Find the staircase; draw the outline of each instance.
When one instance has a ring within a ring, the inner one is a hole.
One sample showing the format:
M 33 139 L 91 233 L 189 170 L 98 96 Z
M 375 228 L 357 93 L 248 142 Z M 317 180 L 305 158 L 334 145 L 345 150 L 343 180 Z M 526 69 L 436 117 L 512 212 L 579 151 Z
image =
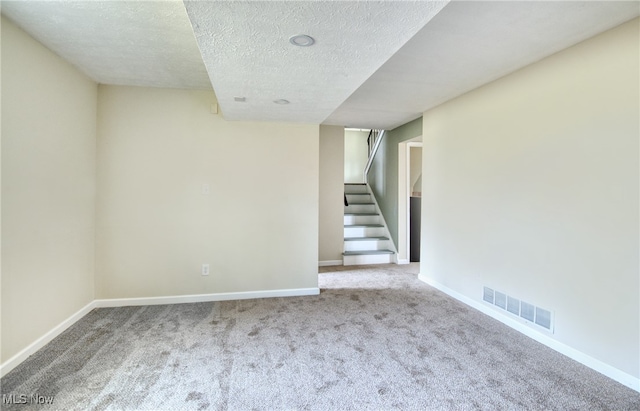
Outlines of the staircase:
M 395 262 L 395 253 L 383 218 L 379 213 L 377 205 L 366 184 L 345 184 L 345 193 L 348 205 L 344 206 L 344 242 L 343 265 L 356 265 L 390 263 Z

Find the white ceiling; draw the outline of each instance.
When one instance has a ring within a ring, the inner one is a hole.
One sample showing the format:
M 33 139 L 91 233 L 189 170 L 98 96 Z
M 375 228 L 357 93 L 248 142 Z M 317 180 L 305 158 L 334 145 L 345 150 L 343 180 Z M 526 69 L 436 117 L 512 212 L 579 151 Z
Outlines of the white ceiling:
M 532 1 L 462 2 L 454 1 L 448 5 L 324 121 L 329 124 L 391 129 L 421 116 L 422 112 L 471 90 L 625 22 L 640 14 L 640 2 L 555 1 Z
M 166 1 L 104 1 L 92 0 L 70 1 L 9 1 L 1 0 L 1 12 L 51 50 L 73 64 L 98 83 L 108 84 L 197 89 L 211 89 L 211 85 L 182 2 L 178 0 Z
M 212 84 L 225 117 L 232 120 L 294 121 L 308 123 L 321 123 L 444 6 L 446 2 L 314 2 L 310 1 L 276 2 L 208 2 L 187 0 L 185 4 Z M 297 47 L 290 44 L 289 37 L 305 33 L 317 40 L 312 47 Z M 279 98 L 292 102 L 286 106 L 272 103 Z M 245 102 L 235 102 L 233 97 L 247 97 Z
M 1 12 L 46 46 L 76 66 L 99 83 L 179 88 L 214 89 L 225 118 L 232 120 L 278 121 L 334 124 L 365 128 L 393 128 L 417 117 L 425 110 L 640 15 L 640 3 L 636 1 L 498 2 L 359 1 L 274 1 L 262 2 L 147 0 L 119 1 L 104 0 L 62 1 L 1 1 Z M 304 48 L 291 46 L 289 36 L 308 33 L 316 39 L 316 45 Z M 288 99 L 289 105 L 275 105 L 275 99 Z M 244 103 L 235 102 L 233 97 L 247 97 Z

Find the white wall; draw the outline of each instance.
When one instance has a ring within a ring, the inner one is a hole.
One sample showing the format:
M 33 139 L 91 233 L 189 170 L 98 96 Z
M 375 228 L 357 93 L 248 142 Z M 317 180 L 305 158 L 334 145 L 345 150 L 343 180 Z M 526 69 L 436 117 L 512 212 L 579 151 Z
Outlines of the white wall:
M 3 363 L 89 303 L 94 297 L 95 179 L 97 85 L 66 62 L 49 51 L 3 16 L 2 21 L 2 230 L 2 342 L 1 359 Z
M 98 123 L 97 298 L 148 297 L 317 287 L 318 244 L 319 126 L 272 123 L 229 122 L 210 112 L 210 104 L 216 102 L 213 92 L 107 86 L 99 86 Z M 202 263 L 210 263 L 211 275 L 201 276 Z M 210 194 L 202 195 L 203 184 L 209 184 Z
M 319 263 L 335 263 L 342 260 L 344 232 L 344 135 L 344 127 L 321 125 L 319 131 L 320 135 L 319 146 L 319 172 L 320 176 L 319 195 Z
M 363 175 L 368 159 L 368 150 L 367 139 L 370 131 L 345 130 L 344 137 L 344 183 L 363 183 L 364 176 Z
M 634 377 L 640 377 L 639 234 L 639 28 L 637 19 L 424 113 L 423 188 L 421 275 L 480 303 L 484 284 L 555 312 L 555 340 Z

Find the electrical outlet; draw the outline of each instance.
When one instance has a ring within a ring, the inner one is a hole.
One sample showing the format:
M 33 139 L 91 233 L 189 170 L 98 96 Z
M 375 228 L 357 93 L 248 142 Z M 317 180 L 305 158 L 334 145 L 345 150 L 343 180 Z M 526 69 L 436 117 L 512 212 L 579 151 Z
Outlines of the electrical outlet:
M 204 276 L 208 276 L 209 275 L 210 269 L 209 264 L 202 264 L 201 274 Z

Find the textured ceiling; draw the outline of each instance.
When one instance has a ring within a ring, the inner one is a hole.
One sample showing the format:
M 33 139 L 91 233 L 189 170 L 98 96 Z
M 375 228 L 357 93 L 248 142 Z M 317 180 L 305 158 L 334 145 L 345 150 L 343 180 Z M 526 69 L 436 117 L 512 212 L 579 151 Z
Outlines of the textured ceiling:
M 298 1 L 288 2 L 224 2 L 184 1 L 216 95 L 225 118 L 233 120 L 258 120 L 320 123 L 327 117 L 440 10 L 447 2 L 377 2 L 373 1 L 355 2 Z M 297 47 L 289 43 L 290 36 L 307 33 L 317 41 L 312 47 Z M 290 101 L 288 105 L 273 104 L 278 98 Z M 246 97 L 244 102 L 235 102 L 233 97 Z
M 640 12 L 640 1 L 504 1 L 500 2 L 470 1 L 441 2 L 423 1 L 206 1 L 152 0 L 11 1 L 1 0 L 1 12 L 50 49 L 73 64 L 99 83 L 160 87 L 210 89 L 213 85 L 225 119 L 304 122 L 390 129 L 420 116 L 423 111 L 638 16 Z M 312 47 L 294 47 L 287 40 L 294 34 L 309 34 L 317 40 Z M 288 99 L 289 105 L 274 105 L 275 99 Z M 245 102 L 235 102 L 234 97 L 246 97 Z
M 212 89 L 183 4 L 180 0 L 162 1 L 100 1 L 92 0 L 70 1 L 1 1 L 2 13 L 15 22 L 51 50 L 73 64 L 98 83 L 108 84 L 179 88 Z
M 426 110 L 543 58 L 638 16 L 640 12 L 640 2 L 600 2 L 596 1 L 530 2 L 513 1 L 497 2 L 454 2 L 450 3 L 339 107 L 324 123 L 328 124 L 391 129 L 418 117 Z

